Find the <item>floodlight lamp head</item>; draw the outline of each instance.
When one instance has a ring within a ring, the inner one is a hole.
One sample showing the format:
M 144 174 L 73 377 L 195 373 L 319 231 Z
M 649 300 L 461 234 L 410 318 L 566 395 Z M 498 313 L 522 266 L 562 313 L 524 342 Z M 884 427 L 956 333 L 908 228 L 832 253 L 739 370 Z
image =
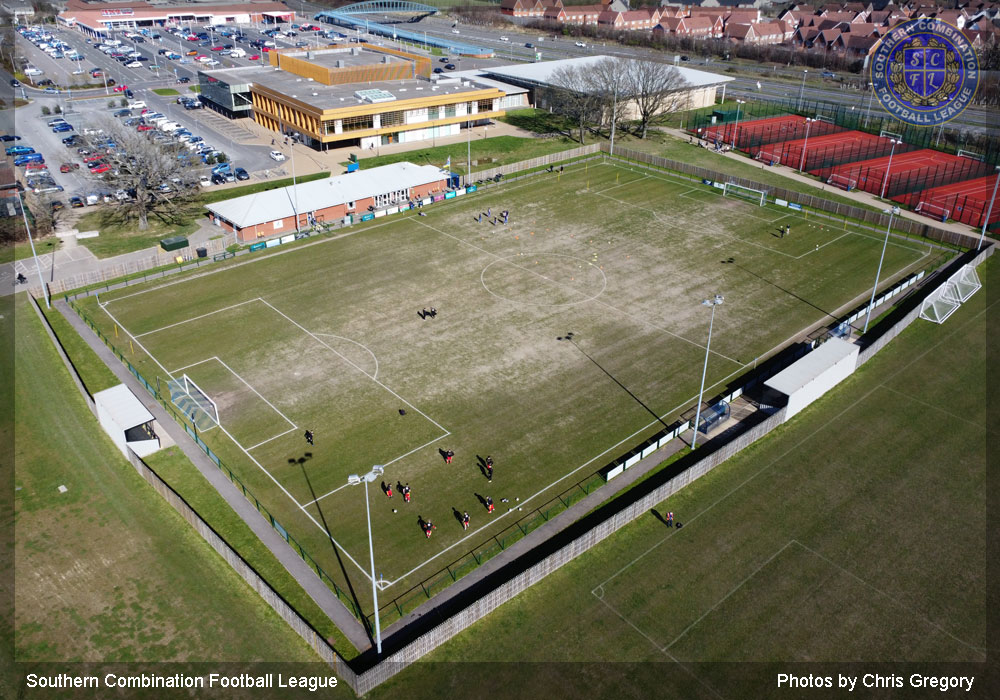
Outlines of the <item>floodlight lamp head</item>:
M 714 298 L 714 304 L 717 305 L 721 305 L 724 301 L 724 296 L 720 294 L 716 294 Z
M 360 476 L 356 474 L 351 474 L 348 478 L 348 484 L 353 485 L 357 485 L 363 482 Z
M 382 465 L 374 465 L 372 469 L 372 473 L 378 475 L 382 475 L 384 472 L 384 466 Z

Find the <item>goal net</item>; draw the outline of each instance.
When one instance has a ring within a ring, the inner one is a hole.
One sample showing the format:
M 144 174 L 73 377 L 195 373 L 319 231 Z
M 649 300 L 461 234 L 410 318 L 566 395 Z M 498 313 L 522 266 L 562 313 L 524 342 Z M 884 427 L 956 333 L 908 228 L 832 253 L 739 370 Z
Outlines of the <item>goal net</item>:
M 921 307 L 920 318 L 940 324 L 946 320 L 982 286 L 974 267 L 965 265 L 925 299 Z
M 846 175 L 840 174 L 833 174 L 828 178 L 827 183 L 844 189 L 850 191 L 857 187 L 857 180 Z
M 816 115 L 815 120 L 831 124 L 837 124 L 833 118 L 821 115 Z
M 929 202 L 920 201 L 914 211 L 939 220 L 943 222 L 949 218 L 950 214 L 950 209 L 940 205 Z
M 169 382 L 171 400 L 186 417 L 200 430 L 206 430 L 219 424 L 219 415 L 216 403 L 193 381 L 185 373 Z
M 898 141 L 902 141 L 902 135 L 897 133 L 892 132 L 887 130 L 880 130 L 880 137 L 885 138 L 894 139 Z
M 761 190 L 745 187 L 732 182 L 725 183 L 724 195 L 740 198 L 754 203 L 760 206 L 764 206 L 766 202 L 766 192 Z
M 985 162 L 985 155 L 977 152 L 960 149 L 956 152 L 958 156 L 972 159 L 981 162 Z
M 771 166 L 779 164 L 781 159 L 780 154 L 761 150 L 756 154 L 756 159 L 765 163 Z

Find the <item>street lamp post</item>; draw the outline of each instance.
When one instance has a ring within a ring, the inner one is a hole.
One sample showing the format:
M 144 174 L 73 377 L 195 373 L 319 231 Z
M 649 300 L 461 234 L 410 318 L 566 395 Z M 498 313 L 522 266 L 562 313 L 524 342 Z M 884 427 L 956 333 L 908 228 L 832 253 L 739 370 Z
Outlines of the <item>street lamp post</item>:
M 707 299 L 702 302 L 703 305 L 711 307 L 710 327 L 709 331 L 702 377 L 697 406 L 691 445 L 691 449 L 694 450 L 696 446 L 698 427 L 699 422 L 708 362 L 710 351 L 711 338 L 714 319 L 715 308 L 724 302 L 724 297 L 720 294 L 716 294 L 713 299 Z
M 28 222 L 23 197 L 18 190 L 18 198 L 30 246 L 35 263 L 37 272 L 41 287 L 42 293 L 46 303 L 46 308 L 51 308 L 41 269 Z
M 738 126 L 740 114 L 740 109 L 742 105 L 746 103 L 746 101 L 737 99 L 737 113 L 734 128 L 732 143 L 732 147 L 735 151 L 736 146 Z
M 610 136 L 610 148 L 609 153 L 612 158 L 614 155 L 614 147 L 617 115 L 618 82 L 616 79 L 614 86 L 614 92 L 612 106 L 611 120 L 612 120 Z
M 1000 185 L 1000 166 L 996 166 L 997 173 L 997 177 L 989 206 L 984 219 L 980 239 L 976 250 L 981 250 L 988 224 L 992 211 L 997 193 L 998 185 Z
M 806 151 L 808 143 L 809 133 L 811 128 L 811 124 L 816 120 L 812 118 L 806 118 L 807 128 L 806 132 L 800 160 L 799 171 L 802 175 L 805 160 L 806 156 Z
M 883 263 L 891 228 L 893 217 L 899 213 L 899 207 L 894 207 L 888 210 L 883 213 L 889 213 L 890 217 L 887 227 L 882 251 L 870 302 L 868 307 L 866 319 L 863 331 L 863 334 L 867 332 L 873 309 L 873 306 L 879 280 L 881 270 Z
M 895 146 L 902 141 L 891 139 L 891 147 L 890 156 L 884 176 L 883 184 L 880 193 L 880 198 L 884 198 L 888 183 Z
M 367 493 L 367 483 L 374 481 L 384 473 L 384 467 L 380 465 L 374 465 L 371 471 L 363 475 L 351 474 L 348 478 L 348 484 L 352 485 L 363 484 L 365 493 L 366 515 L 367 519 L 371 570 L 372 591 L 373 599 L 376 642 L 377 653 L 380 655 L 382 651 L 380 628 L 379 611 L 375 573 L 372 533 L 369 501 Z
M 866 129 L 869 122 L 871 107 L 874 95 L 874 86 L 872 82 L 869 82 L 869 86 L 871 90 L 867 107 L 864 125 Z
M 799 95 L 798 102 L 798 109 L 802 110 L 801 109 L 804 96 L 804 86 L 808 71 L 808 69 L 804 69 L 803 72 L 802 82 L 801 82 Z

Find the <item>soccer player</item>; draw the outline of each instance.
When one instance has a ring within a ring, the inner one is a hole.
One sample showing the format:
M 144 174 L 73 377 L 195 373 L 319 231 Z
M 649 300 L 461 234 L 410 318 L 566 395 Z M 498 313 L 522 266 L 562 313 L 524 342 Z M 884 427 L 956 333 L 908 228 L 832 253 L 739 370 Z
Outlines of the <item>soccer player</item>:
M 426 538 L 430 538 L 434 529 L 436 529 L 432 522 L 428 520 L 429 521 L 424 521 L 424 529 Z
M 310 430 L 306 430 L 304 436 L 309 445 L 314 445 L 314 433 Z
M 494 503 L 492 497 L 488 496 L 487 495 L 486 502 L 488 513 L 490 513 L 494 512 Z
M 492 483 L 493 469 L 493 461 L 491 456 L 487 456 L 485 463 L 488 481 Z
M 463 530 L 467 530 L 470 525 L 470 515 L 466 510 L 463 514 L 462 519 Z
M 410 488 L 408 484 L 407 484 L 402 487 L 402 492 L 405 503 L 410 503 Z

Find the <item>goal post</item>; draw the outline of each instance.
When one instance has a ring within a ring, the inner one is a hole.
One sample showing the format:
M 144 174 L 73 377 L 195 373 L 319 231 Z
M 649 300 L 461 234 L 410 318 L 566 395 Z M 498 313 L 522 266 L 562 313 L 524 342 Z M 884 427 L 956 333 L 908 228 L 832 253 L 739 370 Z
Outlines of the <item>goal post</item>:
M 780 164 L 781 158 L 780 154 L 778 153 L 760 150 L 754 158 L 771 166 Z
M 893 139 L 897 141 L 902 141 L 902 135 L 897 133 L 886 130 L 880 130 L 880 138 L 886 138 Z
M 957 156 L 967 158 L 981 162 L 985 162 L 985 155 L 977 152 L 961 149 L 957 150 Z
M 214 400 L 203 390 L 185 373 L 169 382 L 171 400 L 178 408 L 188 418 L 200 429 L 204 430 L 220 423 L 218 408 Z
M 851 191 L 857 187 L 857 180 L 846 175 L 840 174 L 833 174 L 828 178 L 827 183 L 844 189 L 847 191 Z
M 767 191 L 755 189 L 743 186 L 733 182 L 726 182 L 723 196 L 731 196 L 746 200 L 763 207 L 766 202 Z
M 938 219 L 944 223 L 950 216 L 950 209 L 944 206 L 925 201 L 920 201 L 914 211 L 930 217 Z
M 833 118 L 822 115 L 816 115 L 815 118 L 816 121 L 820 121 L 836 125 L 836 123 Z

